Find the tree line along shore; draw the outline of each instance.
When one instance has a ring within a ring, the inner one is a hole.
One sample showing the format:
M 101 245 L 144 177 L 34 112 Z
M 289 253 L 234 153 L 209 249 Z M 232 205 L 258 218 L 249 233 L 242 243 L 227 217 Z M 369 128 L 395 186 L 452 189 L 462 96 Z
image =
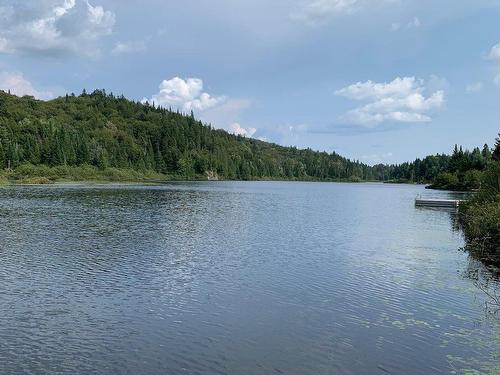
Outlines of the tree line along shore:
M 470 152 L 456 146 L 452 155 L 434 155 L 397 165 L 378 165 L 372 166 L 331 153 L 288 147 L 231 134 L 196 120 L 193 115 L 128 100 L 122 96 L 117 97 L 102 90 L 96 90 L 90 94 L 84 92 L 78 96 L 72 94 L 49 101 L 39 101 L 29 96 L 19 97 L 0 91 L 0 170 L 4 178 L 16 180 L 46 178 L 50 181 L 61 179 L 135 180 L 160 177 L 185 180 L 215 178 L 230 180 L 280 179 L 285 180 L 376 181 L 436 184 L 436 188 L 474 189 L 479 187 L 481 175 L 492 156 L 489 147 L 485 145 Z

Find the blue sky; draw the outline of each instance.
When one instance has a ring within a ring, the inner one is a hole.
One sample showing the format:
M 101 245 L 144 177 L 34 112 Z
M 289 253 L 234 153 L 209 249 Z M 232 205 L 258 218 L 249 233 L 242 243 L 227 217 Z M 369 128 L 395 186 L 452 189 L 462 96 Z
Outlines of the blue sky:
M 101 88 L 138 100 L 145 100 L 185 111 L 193 110 L 198 117 L 228 131 L 283 144 L 336 152 L 368 163 L 397 163 L 434 153 L 449 152 L 455 143 L 471 147 L 493 142 L 500 127 L 500 0 L 195 0 L 174 1 L 166 0 L 121 1 L 117 0 L 0 0 L 0 88 L 20 95 L 29 94 L 45 100 L 69 92 Z

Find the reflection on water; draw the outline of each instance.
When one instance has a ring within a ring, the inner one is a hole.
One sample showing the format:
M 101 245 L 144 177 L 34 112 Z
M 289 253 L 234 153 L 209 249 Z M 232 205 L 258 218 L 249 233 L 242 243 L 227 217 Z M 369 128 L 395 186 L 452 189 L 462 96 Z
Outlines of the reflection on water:
M 457 250 L 464 244 L 460 234 L 450 224 L 449 211 L 415 209 L 414 197 L 429 194 L 420 186 L 368 184 L 274 183 L 215 183 L 178 183 L 161 186 L 99 186 L 9 187 L 0 190 L 0 373 L 92 373 L 155 374 L 180 373 L 261 374 L 265 373 L 310 374 L 444 374 L 474 370 L 489 374 L 499 374 L 500 327 L 495 319 L 485 319 L 483 307 L 488 297 L 463 273 L 470 263 L 466 254 Z

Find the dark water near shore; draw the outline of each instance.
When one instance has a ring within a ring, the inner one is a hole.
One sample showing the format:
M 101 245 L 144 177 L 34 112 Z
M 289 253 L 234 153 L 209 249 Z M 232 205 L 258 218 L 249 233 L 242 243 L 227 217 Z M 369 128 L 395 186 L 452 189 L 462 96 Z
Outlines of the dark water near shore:
M 180 183 L 163 186 L 91 186 L 11 187 L 0 189 L 0 374 L 94 373 L 112 374 L 460 374 L 472 369 L 487 374 L 500 374 L 500 324 L 484 312 L 485 295 L 465 273 L 480 266 L 457 250 L 464 244 L 460 233 L 453 230 L 453 215 L 447 211 L 415 208 L 413 201 L 417 194 L 446 197 L 448 193 L 425 191 L 423 187 L 402 185 L 240 182 Z

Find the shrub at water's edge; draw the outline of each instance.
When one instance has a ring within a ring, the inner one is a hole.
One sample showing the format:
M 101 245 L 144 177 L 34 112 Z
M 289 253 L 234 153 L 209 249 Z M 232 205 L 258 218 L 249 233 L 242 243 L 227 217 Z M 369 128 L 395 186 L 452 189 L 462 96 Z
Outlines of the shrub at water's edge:
M 482 176 L 481 187 L 475 196 L 469 201 L 460 206 L 459 218 L 467 243 L 467 248 L 474 255 L 487 262 L 500 266 L 500 137 L 497 141 L 493 159 Z
M 8 177 L 6 177 L 0 173 L 0 186 L 6 185 L 10 183 L 9 182 L 7 178 Z

